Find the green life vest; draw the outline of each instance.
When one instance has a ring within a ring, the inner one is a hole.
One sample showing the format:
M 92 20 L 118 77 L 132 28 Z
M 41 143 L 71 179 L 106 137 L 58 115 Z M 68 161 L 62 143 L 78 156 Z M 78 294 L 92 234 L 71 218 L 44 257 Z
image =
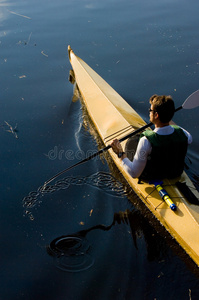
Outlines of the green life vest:
M 151 130 L 147 130 L 142 133 L 140 137 L 145 136 L 150 142 L 152 146 L 152 150 L 150 155 L 148 158 L 146 166 L 140 178 L 150 180 L 154 179 L 173 178 L 180 176 L 182 174 L 184 167 L 184 161 L 187 150 L 188 143 L 188 139 L 182 129 L 177 126 L 173 125 L 171 126 L 175 129 L 173 133 L 169 135 L 160 135 Z

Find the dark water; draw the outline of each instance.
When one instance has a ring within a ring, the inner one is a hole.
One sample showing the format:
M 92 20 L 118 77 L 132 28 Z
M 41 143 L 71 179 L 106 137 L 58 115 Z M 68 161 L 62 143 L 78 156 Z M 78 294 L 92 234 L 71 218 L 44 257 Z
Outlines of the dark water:
M 199 34 L 199 23 L 198 16 L 199 2 L 195 0 L 185 1 L 132 1 L 128 0 L 102 1 L 89 0 L 55 1 L 19 0 L 14 2 L 0 0 L 0 92 L 1 188 L 1 245 L 0 249 L 1 271 L 0 299 L 43 299 L 56 300 L 109 299 L 198 299 L 199 293 L 197 267 L 185 256 L 171 239 L 148 219 L 144 210 L 130 203 L 124 194 L 121 184 L 113 178 L 105 161 L 98 160 L 92 161 L 67 173 L 43 195 L 37 190 L 46 180 L 56 173 L 79 160 L 89 150 L 97 149 L 96 143 L 84 126 L 79 102 L 72 103 L 73 87 L 67 80 L 70 67 L 67 55 L 67 45 L 70 44 L 74 51 L 101 75 L 107 81 L 148 121 L 148 99 L 153 93 L 171 94 L 176 102 L 176 106 L 180 106 L 187 97 L 198 88 L 199 50 L 198 46 Z M 189 172 L 198 189 L 199 185 L 198 164 L 199 160 L 198 149 L 199 145 L 198 132 L 198 109 L 188 111 L 181 111 L 176 114 L 174 121 L 189 130 L 195 139 L 189 150 L 188 155 L 192 162 Z M 8 132 L 10 125 L 14 128 L 14 132 Z

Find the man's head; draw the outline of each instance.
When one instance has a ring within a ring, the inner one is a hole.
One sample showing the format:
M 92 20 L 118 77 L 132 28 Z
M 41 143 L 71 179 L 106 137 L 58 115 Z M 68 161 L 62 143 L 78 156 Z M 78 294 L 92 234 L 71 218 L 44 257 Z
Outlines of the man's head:
M 154 115 L 157 112 L 160 122 L 164 123 L 168 123 L 172 118 L 174 114 L 175 110 L 175 107 L 174 102 L 171 96 L 162 95 L 162 96 L 157 95 L 153 95 L 149 100 L 150 103 L 152 107 L 152 109 L 151 110 Z

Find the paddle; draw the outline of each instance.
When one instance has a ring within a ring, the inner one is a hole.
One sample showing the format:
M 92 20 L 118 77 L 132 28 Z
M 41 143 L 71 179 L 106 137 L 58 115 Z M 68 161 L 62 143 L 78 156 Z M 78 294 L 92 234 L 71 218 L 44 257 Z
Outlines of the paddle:
M 106 147 L 91 155 L 77 163 L 69 167 L 58 173 L 54 176 L 48 180 L 44 183 L 43 189 L 52 181 L 64 173 L 70 170 L 75 167 L 84 163 L 101 154 L 111 148 L 111 146 L 110 145 L 106 146 Z M 181 106 L 176 109 L 175 112 L 179 111 L 181 109 L 191 109 L 199 106 L 199 90 L 197 90 L 188 97 Z M 153 123 L 151 122 L 147 124 L 129 134 L 125 136 L 119 140 L 121 142 L 139 133 L 149 127 L 153 125 Z

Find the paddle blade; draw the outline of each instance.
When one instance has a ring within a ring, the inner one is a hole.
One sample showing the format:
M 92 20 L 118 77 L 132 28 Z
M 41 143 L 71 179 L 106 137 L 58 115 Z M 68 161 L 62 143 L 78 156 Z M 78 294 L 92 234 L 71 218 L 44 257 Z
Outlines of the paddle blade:
M 183 109 L 191 109 L 199 106 L 199 90 L 196 91 L 189 96 L 185 101 L 182 106 Z

